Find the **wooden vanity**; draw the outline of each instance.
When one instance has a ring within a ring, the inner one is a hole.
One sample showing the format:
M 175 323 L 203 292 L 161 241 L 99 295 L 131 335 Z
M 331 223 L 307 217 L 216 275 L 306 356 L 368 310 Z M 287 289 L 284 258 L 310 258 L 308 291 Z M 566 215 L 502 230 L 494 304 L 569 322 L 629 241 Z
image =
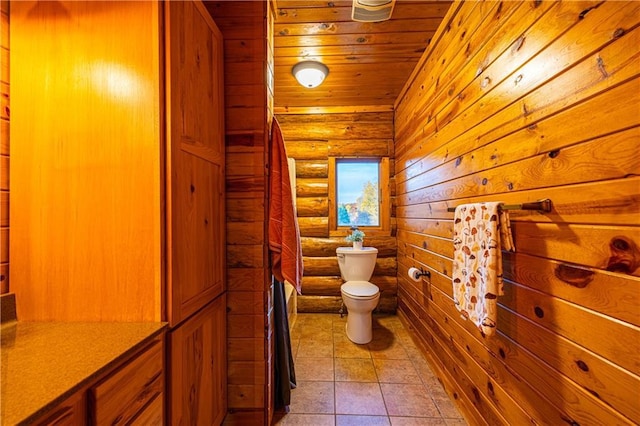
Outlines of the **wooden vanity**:
M 2 425 L 29 424 L 116 424 L 133 422 L 140 424 L 162 424 L 164 413 L 164 390 L 165 376 L 164 353 L 165 323 L 88 323 L 58 322 L 22 322 L 14 321 L 2 325 L 2 385 L 1 389 Z

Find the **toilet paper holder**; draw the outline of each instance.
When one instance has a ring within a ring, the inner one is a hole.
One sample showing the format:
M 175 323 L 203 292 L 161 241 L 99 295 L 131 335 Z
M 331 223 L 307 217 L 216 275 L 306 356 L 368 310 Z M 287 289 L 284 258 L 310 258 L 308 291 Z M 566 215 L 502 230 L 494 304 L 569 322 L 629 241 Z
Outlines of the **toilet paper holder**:
M 431 277 L 431 272 L 427 270 L 426 271 L 422 268 L 420 268 L 420 271 L 417 276 L 420 277 L 425 276 L 429 278 Z
M 420 269 L 413 267 L 411 267 L 408 271 L 408 273 L 409 277 L 415 281 L 419 281 L 421 277 L 425 276 L 429 278 L 431 277 L 431 272 L 427 270 L 425 270 L 421 267 Z

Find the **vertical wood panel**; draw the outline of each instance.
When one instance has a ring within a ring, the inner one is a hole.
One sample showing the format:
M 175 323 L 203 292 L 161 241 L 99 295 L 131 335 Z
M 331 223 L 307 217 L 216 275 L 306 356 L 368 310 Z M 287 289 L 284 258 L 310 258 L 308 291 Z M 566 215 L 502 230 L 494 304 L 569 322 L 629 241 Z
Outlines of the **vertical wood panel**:
M 159 12 L 157 3 L 147 2 L 103 3 L 99 13 L 94 13 L 92 2 L 11 2 L 11 86 L 12 90 L 11 137 L 22 142 L 12 146 L 11 183 L 11 286 L 16 295 L 20 318 L 24 320 L 89 320 L 158 321 L 161 313 L 161 184 L 160 69 Z
M 1 11 L 0 15 L 2 28 L 0 34 L 0 77 L 2 104 L 3 111 L 0 114 L 0 166 L 2 169 L 0 172 L 0 181 L 4 181 L 9 179 L 9 169 L 10 165 L 9 148 L 9 129 L 10 117 L 8 113 L 10 106 L 9 94 L 10 90 L 9 75 L 10 64 L 9 60 L 10 46 L 10 40 L 9 36 L 10 30 L 9 0 L 0 0 L 1 4 Z M 0 183 L 0 231 L 3 235 L 6 233 L 7 242 L 2 241 L 3 256 L 8 256 L 9 237 L 9 189 L 8 184 Z M 0 261 L 0 266 L 2 273 L 2 278 L 0 282 L 0 294 L 8 293 L 10 291 L 9 280 L 9 264 L 7 260 Z
M 225 323 L 226 309 L 226 295 L 223 294 L 178 327 L 172 330 L 168 336 L 171 354 L 169 394 L 169 416 L 172 420 L 172 424 L 220 424 L 226 414 L 226 379 L 227 372 L 226 351 L 226 330 L 219 325 Z
M 510 5 L 500 16 L 475 2 L 458 2 L 445 20 L 456 24 L 428 49 L 396 107 L 395 129 L 398 241 L 399 304 L 401 312 L 431 353 L 431 362 L 446 380 L 447 391 L 463 398 L 462 408 L 471 419 L 480 416 L 488 423 L 540 423 L 619 424 L 640 422 L 638 396 L 627 389 L 639 387 L 636 342 L 640 339 L 637 289 L 640 263 L 634 260 L 640 245 L 638 182 L 640 167 L 637 159 L 640 89 L 639 69 L 632 65 L 640 53 L 638 27 L 640 6 L 635 2 L 525 2 Z M 550 214 L 512 211 L 512 223 L 517 253 L 505 256 L 506 297 L 499 297 L 498 335 L 485 339 L 472 324 L 461 320 L 451 300 L 450 270 L 452 266 L 451 215 L 445 209 L 466 202 L 501 200 L 510 203 L 526 202 L 551 196 L 555 208 Z M 403 277 L 408 268 L 417 264 L 432 271 L 432 277 L 419 285 Z
M 167 219 L 170 224 L 167 239 L 172 243 L 167 255 L 169 276 L 167 285 L 170 290 L 169 322 L 174 326 L 204 306 L 225 290 L 225 200 L 224 189 L 225 163 L 223 93 L 223 46 L 222 35 L 206 9 L 198 2 L 167 2 L 166 41 L 170 60 L 167 72 L 169 90 L 168 111 L 170 145 L 167 160 L 170 202 L 167 210 Z

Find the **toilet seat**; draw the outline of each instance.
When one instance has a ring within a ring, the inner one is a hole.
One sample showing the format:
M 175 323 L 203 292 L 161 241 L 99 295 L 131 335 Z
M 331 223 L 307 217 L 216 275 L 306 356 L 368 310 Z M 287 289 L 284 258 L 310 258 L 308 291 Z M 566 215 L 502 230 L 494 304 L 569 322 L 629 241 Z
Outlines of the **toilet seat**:
M 370 300 L 376 298 L 379 294 L 379 288 L 375 285 L 367 281 L 348 281 L 341 286 L 341 292 L 347 296 L 353 299 L 360 300 Z

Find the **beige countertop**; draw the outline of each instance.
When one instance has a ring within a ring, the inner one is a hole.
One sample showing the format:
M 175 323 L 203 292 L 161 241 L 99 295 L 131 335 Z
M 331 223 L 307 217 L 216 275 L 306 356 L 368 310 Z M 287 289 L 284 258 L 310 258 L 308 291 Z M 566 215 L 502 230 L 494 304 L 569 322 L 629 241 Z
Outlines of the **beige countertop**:
M 2 425 L 12 425 L 31 420 L 51 409 L 75 392 L 115 366 L 122 360 L 132 355 L 166 327 L 166 323 L 90 323 L 28 322 L 14 321 L 1 325 L 1 385 L 0 416 Z

